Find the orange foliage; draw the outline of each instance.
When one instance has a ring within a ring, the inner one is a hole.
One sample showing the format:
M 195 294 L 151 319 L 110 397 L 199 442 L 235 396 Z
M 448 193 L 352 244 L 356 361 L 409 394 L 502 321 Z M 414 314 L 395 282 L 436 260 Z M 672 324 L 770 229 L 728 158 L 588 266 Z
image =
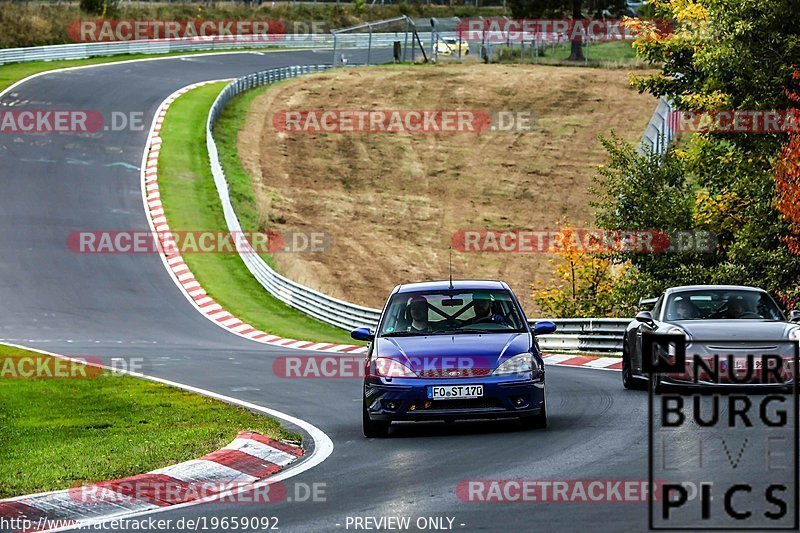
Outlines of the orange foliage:
M 782 238 L 792 253 L 800 255 L 800 131 L 795 131 L 790 134 L 789 141 L 782 151 L 775 166 L 776 196 L 776 206 L 782 217 L 788 224 L 792 234 Z M 800 93 L 798 89 L 800 85 L 800 70 L 795 70 L 792 76 L 791 88 L 787 89 L 787 95 L 793 104 L 796 113 L 800 113 Z

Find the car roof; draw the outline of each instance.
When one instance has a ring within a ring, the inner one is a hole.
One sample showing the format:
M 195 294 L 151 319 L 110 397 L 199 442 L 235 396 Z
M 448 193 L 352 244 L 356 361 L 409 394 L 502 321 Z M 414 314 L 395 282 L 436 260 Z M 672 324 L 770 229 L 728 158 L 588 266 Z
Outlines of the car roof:
M 454 290 L 472 290 L 476 289 L 493 290 L 509 290 L 509 288 L 503 281 L 483 280 L 455 280 L 452 282 Z M 445 280 L 439 281 L 429 281 L 404 284 L 397 286 L 395 293 L 402 293 L 447 290 L 450 288 L 450 281 Z
M 672 287 L 666 290 L 667 295 L 668 294 L 679 292 L 698 290 L 746 290 L 762 292 L 767 292 L 762 289 L 756 287 L 735 285 L 688 285 L 684 286 Z

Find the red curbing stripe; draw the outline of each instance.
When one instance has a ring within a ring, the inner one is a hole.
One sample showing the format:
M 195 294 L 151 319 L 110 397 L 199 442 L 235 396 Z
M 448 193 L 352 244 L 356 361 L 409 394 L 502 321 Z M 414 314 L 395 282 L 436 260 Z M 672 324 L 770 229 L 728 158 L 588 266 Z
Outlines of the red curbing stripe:
M 281 442 L 253 432 L 240 432 L 237 436 L 237 438 L 248 439 L 254 440 L 290 454 L 299 457 L 303 455 L 303 451 L 301 447 Z
M 361 346 L 349 346 L 351 347 L 344 348 L 338 351 L 343 352 L 350 352 L 364 348 Z
M 211 461 L 244 473 L 257 478 L 262 478 L 272 474 L 280 470 L 281 466 L 259 458 L 244 452 L 237 450 L 224 449 L 216 451 L 201 458 L 201 459 Z
M 574 366 L 580 366 L 592 361 L 599 359 L 599 357 L 583 356 L 577 356 L 558 363 L 559 365 Z
M 620 370 L 622 369 L 622 362 L 620 361 L 608 366 L 603 368 L 609 369 Z
M 327 344 L 317 348 L 317 350 L 322 351 L 327 350 L 336 346 L 338 345 L 336 344 Z
M 0 517 L 7 520 L 16 519 L 26 519 L 35 523 L 40 519 L 44 518 L 48 515 L 44 511 L 26 504 L 19 501 L 9 501 L 7 502 L 0 502 Z
M 293 348 L 300 349 L 304 349 L 315 344 L 317 344 L 313 342 L 307 342 L 302 345 L 298 346 L 296 346 Z
M 249 328 L 248 328 L 239 332 L 238 333 L 242 335 L 245 335 L 253 332 L 257 330 L 256 329 L 251 327 Z

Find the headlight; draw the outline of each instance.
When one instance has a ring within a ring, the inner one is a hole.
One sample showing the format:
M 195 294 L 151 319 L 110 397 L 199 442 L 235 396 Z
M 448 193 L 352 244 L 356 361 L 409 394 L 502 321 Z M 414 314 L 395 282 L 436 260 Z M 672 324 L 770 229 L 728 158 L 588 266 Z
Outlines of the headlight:
M 375 361 L 375 371 L 378 376 L 390 378 L 417 377 L 415 373 L 403 364 L 390 358 L 378 357 Z
M 532 372 L 533 368 L 533 363 L 532 356 L 529 352 L 513 356 L 505 361 L 494 370 L 493 375 L 505 375 L 527 373 Z

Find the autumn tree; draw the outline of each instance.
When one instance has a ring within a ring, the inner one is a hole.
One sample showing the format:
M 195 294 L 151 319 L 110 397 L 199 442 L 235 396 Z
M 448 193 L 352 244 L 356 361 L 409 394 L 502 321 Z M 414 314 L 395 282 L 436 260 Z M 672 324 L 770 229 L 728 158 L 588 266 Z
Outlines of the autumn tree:
M 661 178 L 665 169 L 679 165 L 675 190 L 681 206 L 688 206 L 689 224 L 693 229 L 713 231 L 720 239 L 716 255 L 688 260 L 681 271 L 697 281 L 759 285 L 780 297 L 787 308 L 793 306 L 800 291 L 800 256 L 792 252 L 792 235 L 797 236 L 796 202 L 797 198 L 797 139 L 785 133 L 733 133 L 710 131 L 691 134 L 675 143 L 663 161 L 620 160 L 613 146 L 609 150 L 612 160 L 627 168 L 617 168 L 623 188 Z M 790 87 L 800 58 L 800 6 L 796 0 L 658 0 L 655 4 L 658 17 L 676 21 L 676 30 L 668 34 L 646 32 L 633 43 L 639 55 L 659 67 L 658 73 L 632 77 L 632 84 L 643 92 L 670 99 L 677 109 L 696 111 L 738 110 L 755 111 L 786 110 L 792 108 Z M 620 198 L 618 187 L 608 187 L 598 214 L 599 222 L 611 227 L 647 221 L 632 220 L 628 212 L 655 213 L 669 211 L 677 200 L 661 196 L 652 197 L 647 188 Z M 664 267 L 670 263 L 669 259 L 632 258 L 641 275 L 653 286 L 663 286 L 676 281 L 675 271 Z M 672 221 L 657 216 L 651 220 L 655 230 Z M 601 172 L 601 185 L 614 182 Z

